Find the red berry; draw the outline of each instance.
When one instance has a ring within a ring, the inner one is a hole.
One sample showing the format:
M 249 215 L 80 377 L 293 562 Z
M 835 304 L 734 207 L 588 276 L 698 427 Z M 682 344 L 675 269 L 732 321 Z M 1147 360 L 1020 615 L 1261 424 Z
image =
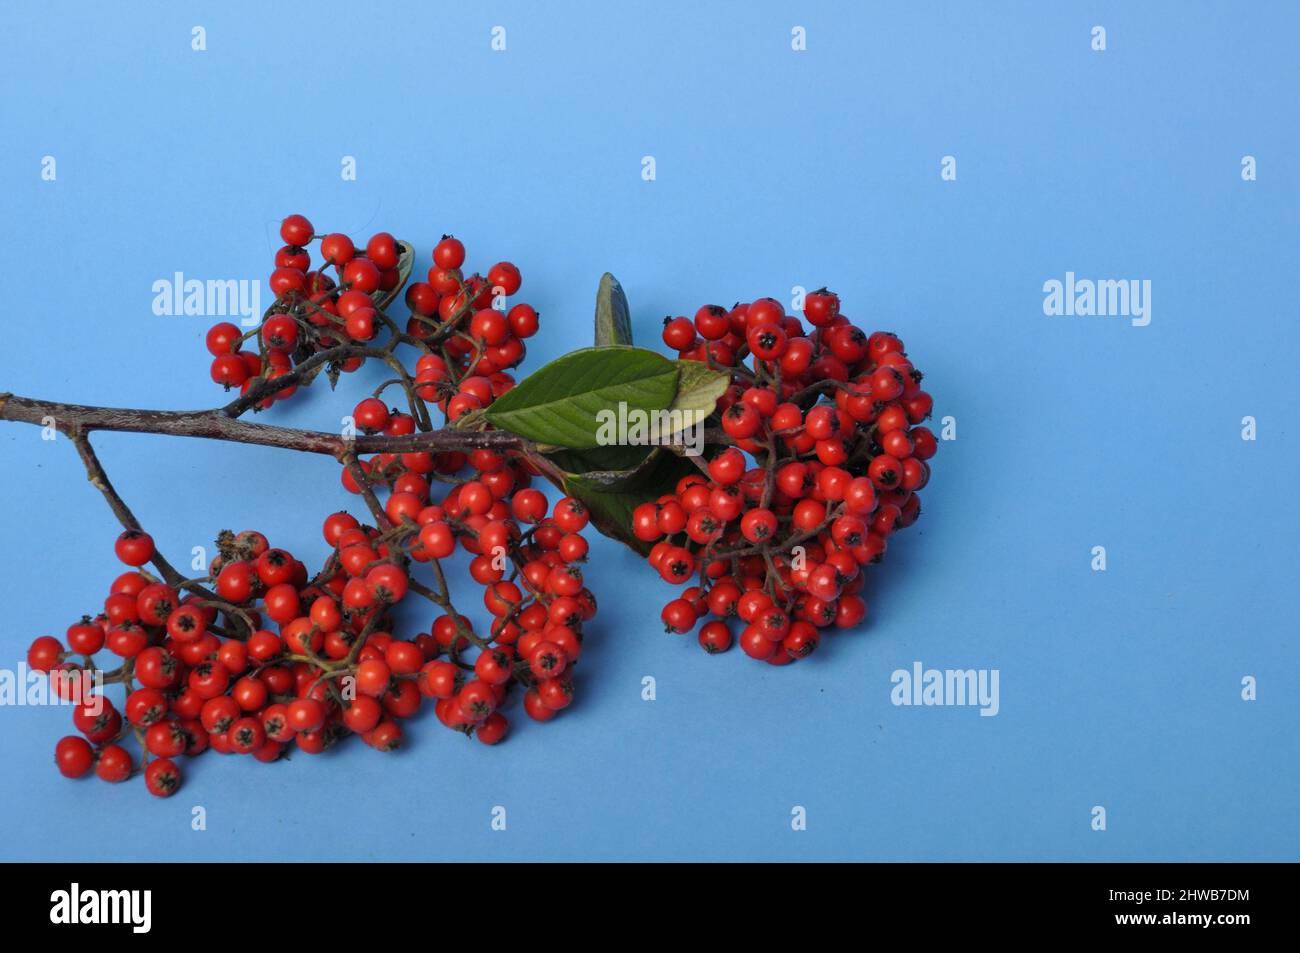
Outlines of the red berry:
M 242 333 L 238 326 L 228 322 L 221 322 L 211 328 L 207 333 L 205 341 L 208 351 L 215 357 L 232 355 L 237 351 L 242 338 Z
M 661 577 L 668 582 L 679 585 L 684 583 L 693 576 L 696 568 L 695 556 L 688 550 L 681 547 L 671 547 L 664 555 L 658 566 Z
M 467 723 L 476 724 L 485 720 L 496 709 L 497 699 L 493 687 L 486 683 L 478 680 L 472 680 L 465 684 L 456 698 L 458 711 Z
M 873 459 L 868 467 L 868 476 L 876 487 L 883 490 L 891 489 L 900 484 L 903 474 L 901 461 L 887 454 L 881 454 Z
M 250 563 L 239 561 L 229 563 L 222 567 L 217 578 L 216 589 L 221 598 L 233 603 L 242 603 L 250 600 L 256 580 L 254 568 Z
M 901 396 L 903 389 L 903 379 L 901 374 L 895 369 L 891 367 L 881 367 L 870 376 L 872 395 L 876 401 L 889 401 Z
M 786 333 L 778 326 L 770 325 L 750 326 L 746 336 L 746 341 L 751 352 L 756 358 L 766 361 L 771 361 L 780 358 L 786 349 L 787 343 Z
M 210 366 L 210 375 L 213 382 L 219 384 L 228 389 L 241 386 L 252 376 L 247 363 L 238 354 L 229 354 L 215 357 Z
M 932 431 L 926 427 L 916 427 L 910 431 L 909 435 L 913 443 L 913 455 L 920 460 L 928 460 L 937 453 L 937 441 Z
M 637 538 L 645 542 L 652 542 L 661 538 L 663 534 L 658 527 L 658 506 L 653 503 L 645 503 L 637 506 L 632 515 L 632 531 Z
M 487 277 L 489 285 L 494 289 L 499 289 L 502 294 L 509 296 L 514 294 L 521 288 L 521 277 L 518 268 L 510 262 L 498 262 L 488 272 Z
M 289 352 L 296 348 L 299 336 L 297 321 L 289 315 L 281 314 L 267 319 L 261 328 L 262 340 L 268 348 Z
M 815 626 L 805 621 L 800 620 L 792 623 L 782 642 L 782 646 L 789 655 L 796 658 L 804 657 L 811 653 L 817 648 L 819 641 L 819 635 Z
M 678 351 L 683 351 L 689 349 L 695 340 L 696 334 L 695 326 L 689 319 L 682 317 L 666 319 L 662 335 L 665 343 L 668 347 Z
M 154 555 L 154 544 L 151 536 L 141 530 L 125 530 L 118 538 L 115 545 L 115 551 L 117 558 L 127 565 L 134 566 L 141 566 L 148 562 Z
M 565 497 L 556 503 L 553 515 L 554 523 L 565 533 L 578 533 L 587 526 L 590 517 L 586 507 L 582 502 L 572 497 Z
M 363 400 L 356 405 L 353 412 L 353 419 L 357 427 L 366 432 L 371 433 L 382 431 L 388 426 L 390 419 L 390 413 L 386 404 L 378 398 L 371 397 Z
M 701 628 L 698 637 L 699 644 L 707 653 L 714 654 L 723 652 L 730 648 L 732 643 L 732 636 L 730 630 L 726 624 L 720 621 L 710 621 Z
M 723 339 L 730 329 L 730 323 L 725 310 L 716 305 L 705 305 L 698 309 L 694 317 L 695 326 L 701 337 L 712 342 Z
M 356 690 L 361 693 L 377 697 L 383 695 L 388 689 L 392 676 L 391 670 L 385 661 L 377 659 L 367 659 L 359 664 L 356 674 Z
M 174 762 L 167 758 L 159 758 L 150 762 L 145 770 L 145 778 L 146 786 L 150 793 L 159 797 L 169 797 L 179 789 L 181 781 L 181 772 Z
M 508 728 L 508 720 L 499 712 L 494 712 L 475 729 L 475 736 L 481 742 L 487 745 L 494 745 L 500 742 L 506 735 Z
M 559 646 L 548 640 L 543 640 L 537 644 L 528 657 L 529 668 L 536 677 L 540 679 L 556 677 L 563 673 L 567 665 L 567 656 Z
M 324 237 L 321 241 L 321 255 L 326 262 L 339 266 L 347 264 L 355 256 L 355 248 L 353 242 L 347 235 L 340 233 L 334 233 Z M 391 264 L 385 267 L 395 267 L 396 261 Z M 378 263 L 373 263 L 378 267 Z
M 342 715 L 343 723 L 354 732 L 360 734 L 370 731 L 379 723 L 383 715 L 382 705 L 372 697 L 365 695 L 357 695 L 348 705 Z
M 281 222 L 280 234 L 283 241 L 289 246 L 305 246 L 310 242 L 314 234 L 313 226 L 308 219 L 301 215 L 295 214 L 287 217 Z
M 366 245 L 365 254 L 378 268 L 386 270 L 396 268 L 399 263 L 399 247 L 393 236 L 386 232 L 380 232 L 372 236 Z
M 708 467 L 710 476 L 717 482 L 721 484 L 732 484 L 738 482 L 745 472 L 745 459 L 742 453 L 734 448 L 729 448 L 710 461 Z
M 369 294 L 378 290 L 380 282 L 380 272 L 373 262 L 366 259 L 351 259 L 343 269 L 342 278 L 343 282 L 351 288 Z M 355 317 L 358 311 L 348 317 Z
M 740 645 L 745 654 L 755 659 L 764 660 L 770 657 L 776 650 L 778 644 L 767 638 L 757 626 L 750 625 L 745 628 L 740 638 Z
M 98 777 L 103 780 L 112 783 L 117 783 L 125 780 L 130 777 L 133 765 L 131 756 L 124 748 L 115 744 L 111 744 L 101 749 L 95 770 Z
M 55 749 L 55 759 L 58 769 L 65 777 L 80 778 L 90 771 L 94 763 L 94 754 L 91 745 L 82 737 L 69 735 L 59 740 Z
M 443 661 L 430 661 L 421 669 L 418 681 L 420 692 L 427 697 L 433 697 L 445 699 L 450 698 L 456 693 L 461 674 L 454 664 Z
M 266 741 L 265 732 L 261 720 L 250 715 L 236 720 L 231 726 L 227 734 L 231 749 L 237 753 L 252 753 L 262 746 Z
M 550 678 L 539 682 L 536 690 L 541 703 L 553 711 L 558 711 L 569 706 L 573 697 L 573 685 L 567 678 Z
M 275 269 L 270 276 L 269 284 L 277 299 L 282 298 L 291 298 L 305 291 L 306 287 L 306 276 L 303 271 L 295 268 L 281 267 Z
M 522 303 L 512 307 L 507 315 L 507 320 L 515 337 L 522 339 L 530 337 L 537 333 L 539 326 L 539 315 L 530 305 Z
M 185 752 L 188 742 L 187 736 L 177 721 L 160 721 L 150 726 L 145 733 L 144 744 L 149 753 L 162 758 L 176 757 Z
M 741 519 L 741 531 L 746 539 L 755 544 L 762 544 L 773 538 L 777 530 L 778 522 L 776 516 L 768 509 L 756 509 L 748 512 Z
M 434 248 L 432 257 L 438 267 L 446 269 L 457 269 L 463 265 L 465 258 L 465 248 L 459 240 L 449 236 L 444 236 L 440 242 Z
M 311 266 L 311 256 L 305 248 L 291 244 L 287 244 L 277 251 L 274 260 L 276 269 L 290 269 L 305 273 Z
M 697 615 L 693 606 L 686 599 L 678 598 L 667 603 L 662 610 L 661 618 L 665 626 L 665 630 L 681 634 L 690 631 L 694 626 L 697 620 Z
M 533 689 L 528 691 L 524 696 L 523 705 L 525 712 L 533 719 L 537 721 L 548 721 L 556 716 L 557 710 L 546 705 L 541 698 L 537 690 Z
M 824 289 L 809 293 L 805 298 L 804 314 L 809 323 L 816 327 L 824 327 L 832 323 L 839 313 L 840 302 L 837 295 Z
M 34 671 L 48 672 L 58 665 L 63 651 L 63 646 L 58 640 L 51 636 L 42 636 L 34 640 L 27 653 L 27 665 Z
M 749 305 L 745 315 L 745 328 L 751 328 L 763 325 L 779 325 L 785 316 L 784 307 L 778 300 L 768 297 L 758 299 Z
M 726 433 L 734 439 L 743 440 L 754 436 L 758 431 L 762 423 L 762 417 L 751 403 L 741 401 L 730 406 L 722 415 L 722 426 Z
M 299 698 L 288 703 L 286 713 L 287 725 L 295 732 L 310 732 L 318 730 L 324 725 L 327 714 L 325 706 L 313 698 Z
M 471 320 L 469 330 L 472 337 L 483 342 L 489 346 L 496 346 L 505 342 L 511 332 L 509 323 L 505 315 L 494 309 L 488 308 L 476 312 Z

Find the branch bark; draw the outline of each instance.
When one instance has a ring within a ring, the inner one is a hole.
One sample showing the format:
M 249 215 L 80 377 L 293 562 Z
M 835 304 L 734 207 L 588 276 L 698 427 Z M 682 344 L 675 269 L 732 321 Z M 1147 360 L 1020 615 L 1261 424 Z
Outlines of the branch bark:
M 89 482 L 102 493 L 111 509 L 125 530 L 142 530 L 140 524 L 126 503 L 116 492 L 84 432 L 72 433 L 72 439 L 85 467 Z M 184 578 L 162 554 L 156 550 L 151 561 L 168 585 L 179 588 L 185 585 Z M 212 593 L 197 584 L 185 586 L 209 597 Z
M 232 417 L 226 408 L 202 411 L 171 411 L 101 407 L 48 401 L 0 393 L 0 419 L 40 426 L 50 425 L 71 438 L 97 431 L 133 432 L 204 438 L 323 454 L 338 458 L 346 454 L 469 451 L 482 448 L 500 451 L 532 449 L 528 441 L 506 431 L 460 431 L 449 428 L 403 436 L 359 435 L 352 439 L 338 434 L 253 423 Z

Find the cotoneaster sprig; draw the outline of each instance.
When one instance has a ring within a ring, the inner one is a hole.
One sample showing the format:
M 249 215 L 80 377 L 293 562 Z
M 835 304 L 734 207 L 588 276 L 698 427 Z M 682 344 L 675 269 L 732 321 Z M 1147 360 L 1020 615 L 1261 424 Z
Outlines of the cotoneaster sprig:
M 313 754 L 352 733 L 381 751 L 399 746 L 402 722 L 430 701 L 443 724 L 493 745 L 503 739 L 512 695 L 533 720 L 548 721 L 571 703 L 585 627 L 597 612 L 582 572 L 587 524 L 641 552 L 668 583 L 690 586 L 663 608 L 667 629 L 686 633 L 709 613 L 698 640 L 713 653 L 733 644 L 728 619 L 740 618 L 743 651 L 776 665 L 809 655 L 824 626 L 854 627 L 865 615 L 862 566 L 880 561 L 891 533 L 915 521 L 936 443 L 922 423 L 932 404 L 898 338 L 882 331 L 868 336 L 839 313 L 839 298 L 823 289 L 806 296 L 801 322 L 770 297 L 665 321 L 664 337 L 677 359 L 633 346 L 627 301 L 612 275 L 603 277 L 597 299 L 595 346 L 570 353 L 518 382 L 512 376 L 540 322 L 535 308 L 507 300 L 522 287 L 520 271 L 507 261 L 466 277 L 464 244 L 446 235 L 434 245 L 427 280 L 410 283 L 415 249 L 383 231 L 361 244 L 341 232 L 318 235 L 306 217 L 286 217 L 270 283 L 276 297 L 258 327 L 245 331 L 223 321 L 206 334 L 213 381 L 239 393 L 222 407 L 192 412 L 92 407 L 0 394 L 0 419 L 49 426 L 66 435 L 124 529 L 113 550 L 127 569 L 110 582 L 104 602 L 69 625 L 62 639 L 44 635 L 32 644 L 27 661 L 71 695 L 85 673 L 123 690 L 119 704 L 100 692 L 76 700 L 73 734 L 55 746 L 61 772 L 121 781 L 139 769 L 150 791 L 166 796 L 180 785 L 179 758 L 211 749 L 275 761 L 291 749 Z M 248 443 L 334 456 L 345 488 L 363 500 L 367 518 L 331 513 L 321 526 L 327 550 L 316 571 L 256 530 L 220 533 L 205 575 L 187 579 L 162 554 L 110 481 L 89 440 L 94 431 L 143 432 Z M 393 375 L 358 401 L 343 433 L 291 429 L 248 420 L 326 376 L 332 387 L 368 360 L 380 361 Z M 608 416 L 616 406 L 622 415 L 663 416 L 695 428 L 694 451 L 677 429 L 658 442 L 608 440 Z M 449 558 L 466 553 L 470 581 L 483 589 L 478 620 L 454 604 Z M 429 629 L 398 637 L 395 609 L 422 598 L 436 611 Z M 532 483 L 540 475 L 565 494 L 553 505 Z M 406 319 L 388 310 L 405 289 Z

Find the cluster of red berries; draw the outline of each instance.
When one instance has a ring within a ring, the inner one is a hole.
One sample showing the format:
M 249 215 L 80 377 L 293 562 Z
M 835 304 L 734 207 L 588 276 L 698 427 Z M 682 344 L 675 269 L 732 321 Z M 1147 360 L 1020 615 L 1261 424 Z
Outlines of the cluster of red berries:
M 274 761 L 291 746 L 314 754 L 350 732 L 381 751 L 401 744 L 401 723 L 430 698 L 442 724 L 495 745 L 509 729 L 502 707 L 517 686 L 529 717 L 547 722 L 573 701 L 572 673 L 581 653 L 583 624 L 596 614 L 596 602 L 583 580 L 588 514 L 582 503 L 566 496 L 551 509 L 520 452 L 473 451 L 380 453 L 368 459 L 344 454 L 343 485 L 365 496 L 377 526 L 366 526 L 344 511 L 327 517 L 322 532 L 332 551 L 314 577 L 289 551 L 272 547 L 261 532 L 221 533 L 207 577 L 183 581 L 156 552 L 148 534 L 130 529 L 117 540 L 116 555 L 131 568 L 114 581 L 101 611 L 70 626 L 65 643 L 46 635 L 28 650 L 31 668 L 52 673 L 61 696 L 74 702 L 74 734 L 56 745 L 56 761 L 63 774 L 121 781 L 133 774 L 133 759 L 122 743 L 133 732 L 142 749 L 140 765 L 151 793 L 167 797 L 181 784 L 177 757 L 214 749 Z M 219 324 L 207 333 L 213 380 L 246 393 L 263 381 L 295 375 L 257 407 L 292 394 L 311 368 L 293 369 L 327 351 L 330 371 L 352 371 L 371 356 L 398 370 L 410 413 L 386 405 L 380 389 L 357 405 L 352 418 L 361 432 L 401 437 L 432 429 L 427 404 L 436 404 L 452 421 L 488 405 L 515 384 L 507 371 L 524 359 L 526 339 L 538 331 L 538 313 L 527 304 L 503 305 L 522 286 L 518 268 L 506 261 L 465 279 L 463 244 L 447 235 L 435 246 L 428 279 L 406 289 L 410 316 L 402 331 L 383 310 L 406 279 L 410 251 L 385 232 L 373 236 L 362 251 L 343 233 L 318 237 L 305 217 L 292 214 L 281 225 L 282 247 L 270 283 L 277 298 L 259 328 L 244 335 L 232 324 Z M 442 563 L 459 549 L 470 555 L 469 576 L 482 587 L 489 622 L 479 629 L 454 607 Z M 393 637 L 394 609 L 414 593 L 439 610 L 429 630 L 406 640 Z M 397 343 L 419 351 L 413 374 L 392 354 Z M 127 692 L 122 712 L 102 693 L 107 684 L 122 684 Z M 98 667 L 93 657 L 104 650 L 122 660 L 111 672 Z M 313 271 L 307 245 L 318 239 L 323 265 Z M 413 573 L 420 564 L 430 567 L 435 584 L 422 583 Z M 382 348 L 368 345 L 382 325 L 390 332 Z M 152 560 L 165 575 L 161 580 L 140 568 Z M 447 490 L 435 502 L 433 486 Z M 257 349 L 241 349 L 254 336 Z
M 303 563 L 255 531 L 220 534 L 208 578 L 170 586 L 140 568 L 155 556 L 151 537 L 129 530 L 117 539 L 116 555 L 131 568 L 113 582 L 100 614 L 84 617 L 67 630 L 66 643 L 44 635 L 28 649 L 29 667 L 62 676 L 54 681 L 59 694 L 76 702 L 72 719 L 79 732 L 56 744 L 56 765 L 69 778 L 93 772 L 106 781 L 125 781 L 135 766 L 122 741 L 133 731 L 143 749 L 142 767 L 149 792 L 168 797 L 181 783 L 177 758 L 211 749 L 274 761 L 290 746 L 315 754 L 350 732 L 382 751 L 401 743 L 400 720 L 413 716 L 429 698 L 441 723 L 495 745 L 509 727 L 501 709 L 514 685 L 522 689 L 524 711 L 535 720 L 548 721 L 573 700 L 572 670 L 582 651 L 582 625 L 597 610 L 578 565 L 586 556 L 587 511 L 567 497 L 552 510 L 520 466 L 483 450 L 470 455 L 479 477 L 460 483 L 437 505 L 408 480 L 387 501 L 388 529 L 369 528 L 344 511 L 330 515 L 322 527 L 331 552 L 320 572 L 310 577 Z M 458 545 L 473 556 L 469 574 L 484 587 L 483 603 L 492 619 L 484 636 L 453 607 L 442 568 L 435 569 L 437 587 L 425 587 L 411 575 L 411 562 L 432 564 L 453 554 Z M 442 610 L 428 631 L 405 641 L 392 636 L 392 609 L 416 590 Z M 85 694 L 83 674 L 127 688 L 121 712 L 102 692 Z M 90 658 L 104 650 L 122 660 L 119 668 L 105 673 Z
M 340 372 L 356 371 L 366 360 L 365 350 L 386 326 L 394 341 L 414 345 L 423 352 L 413 378 L 402 369 L 402 382 L 418 390 L 423 399 L 446 404 L 460 378 L 472 375 L 488 379 L 499 392 L 509 379 L 502 373 L 524 359 L 524 341 L 538 330 L 538 314 L 529 304 L 516 304 L 507 313 L 501 305 L 522 286 L 519 270 L 508 261 L 492 265 L 486 276 L 461 274 L 466 252 L 461 241 L 446 235 L 437 243 L 427 281 L 412 283 L 405 292 L 410 314 L 403 330 L 383 309 L 403 284 L 402 256 L 409 252 L 388 232 L 375 233 L 361 248 L 345 233 L 318 234 L 303 215 L 290 215 L 282 221 L 280 233 L 285 245 L 277 251 L 269 284 L 276 298 L 258 327 L 245 333 L 229 321 L 214 325 L 206 335 L 213 381 L 244 394 L 265 381 L 283 377 L 314 355 L 345 347 L 330 364 Z M 299 381 L 294 380 L 257 403 L 259 410 L 295 394 Z M 314 269 L 308 245 L 318 241 L 321 262 Z M 371 355 L 392 361 L 391 352 Z
M 667 630 L 687 633 L 707 614 L 717 617 L 700 628 L 699 643 L 708 652 L 726 651 L 734 638 L 725 620 L 735 615 L 745 624 L 738 641 L 747 655 L 780 666 L 814 652 L 821 627 L 853 627 L 865 617 L 862 566 L 882 560 L 890 534 L 915 522 L 921 513 L 918 492 L 928 481 L 937 438 L 922 422 L 931 414 L 932 398 L 920 387 L 922 376 L 907 357 L 902 341 L 889 332 L 864 333 L 839 313 L 839 297 L 823 288 L 806 296 L 802 321 L 770 297 L 727 309 L 707 304 L 691 319 L 680 317 L 665 321 L 663 340 L 683 358 L 704 361 L 731 374 L 733 383 L 718 405 L 722 429 L 731 444 L 708 460 L 706 473 L 688 475 L 668 494 L 633 511 L 633 531 L 639 539 L 654 543 L 648 559 L 664 580 L 679 586 L 700 579 L 662 609 Z
M 425 387 L 420 396 L 429 401 L 434 390 L 427 385 L 443 383 L 449 370 L 453 380 L 473 375 L 486 378 L 496 386 L 501 373 L 520 364 L 526 353 L 525 340 L 538 333 L 539 313 L 527 303 L 518 303 L 505 310 L 504 299 L 517 294 L 523 281 L 518 267 L 507 261 L 495 263 L 484 277 L 476 272 L 465 278 L 462 273 L 466 255 L 465 246 L 455 237 L 444 236 L 433 249 L 433 261 L 425 282 L 413 282 L 406 290 L 405 300 L 410 312 L 406 333 L 423 342 L 440 341 L 444 368 L 432 363 L 423 369 L 417 365 L 416 383 Z

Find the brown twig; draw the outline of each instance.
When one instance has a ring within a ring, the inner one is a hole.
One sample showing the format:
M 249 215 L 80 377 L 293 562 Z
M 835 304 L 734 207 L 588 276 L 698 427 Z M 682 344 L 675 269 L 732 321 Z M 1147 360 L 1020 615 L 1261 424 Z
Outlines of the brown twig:
M 170 411 L 100 407 L 48 401 L 0 393 L 0 420 L 54 427 L 74 440 L 95 431 L 131 432 L 205 438 L 309 452 L 338 457 L 347 454 L 470 451 L 480 448 L 499 451 L 532 449 L 528 441 L 507 431 L 475 431 L 450 428 L 401 436 L 369 435 L 350 436 L 254 423 L 230 417 L 224 408 L 201 411 Z
M 96 489 L 100 490 L 123 529 L 141 531 L 141 525 L 125 502 L 118 494 L 111 483 L 84 431 L 76 431 L 70 435 L 86 469 L 88 480 Z M 186 579 L 160 552 L 155 551 L 151 561 L 169 585 L 179 589 Z M 0 414 L 6 408 L 7 402 L 0 405 Z M 200 593 L 207 593 L 202 587 L 196 587 Z

